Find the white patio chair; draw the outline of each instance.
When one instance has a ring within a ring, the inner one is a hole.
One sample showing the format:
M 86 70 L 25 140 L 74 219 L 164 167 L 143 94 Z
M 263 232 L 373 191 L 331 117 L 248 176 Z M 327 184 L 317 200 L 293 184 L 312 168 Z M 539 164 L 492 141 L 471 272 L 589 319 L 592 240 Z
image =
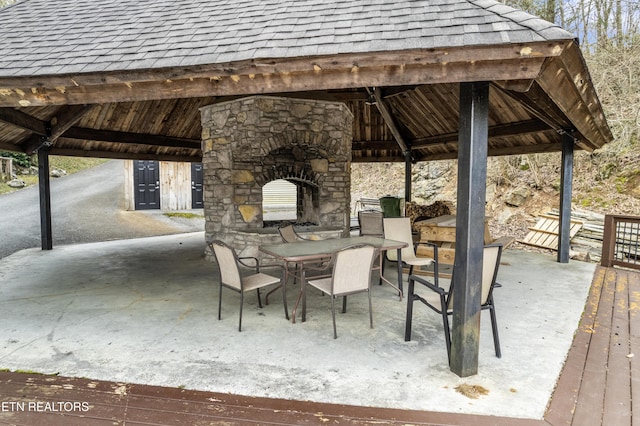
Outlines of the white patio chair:
M 359 232 L 359 236 L 369 236 L 384 237 L 383 218 L 383 214 L 381 211 L 369 210 L 362 210 L 358 212 Z
M 262 308 L 260 289 L 268 286 L 277 284 L 281 287 L 284 285 L 282 279 L 260 272 L 261 267 L 257 258 L 249 257 L 238 257 L 234 250 L 222 241 L 216 240 L 209 243 L 219 268 L 219 279 L 220 285 L 218 311 L 218 319 L 221 320 L 222 292 L 222 288 L 226 287 L 240 293 L 239 331 L 241 332 L 244 295 L 244 293 L 255 289 L 257 293 L 259 307 Z M 241 266 L 255 270 L 254 274 L 242 276 L 240 269 Z M 286 296 L 283 290 L 283 302 L 286 320 L 289 319 Z M 269 267 L 277 268 L 282 272 L 282 266 L 276 265 L 270 265 Z M 252 260 L 256 264 L 252 265 L 244 263 L 248 260 Z
M 435 279 L 438 279 L 437 247 L 434 243 L 422 242 L 414 243 L 411 230 L 411 223 L 409 217 L 400 217 L 396 218 L 383 218 L 384 228 L 384 238 L 403 242 L 407 244 L 406 248 L 401 249 L 401 262 L 409 266 L 409 274 L 413 273 L 414 267 L 420 267 L 433 265 Z M 416 256 L 416 247 L 419 245 L 426 245 L 433 249 L 434 253 L 434 258 Z M 398 262 L 397 251 L 393 250 L 386 251 L 386 259 L 393 262 Z M 402 290 L 402 282 L 398 283 L 400 290 Z
M 343 308 L 342 313 L 346 313 L 347 295 L 363 292 L 368 292 L 370 327 L 373 328 L 370 286 L 371 280 L 371 274 L 374 258 L 378 254 L 378 250 L 374 247 L 369 245 L 358 245 L 345 248 L 335 254 L 332 258 L 332 260 L 326 269 L 333 268 L 331 275 L 325 276 L 321 276 L 308 280 L 308 284 L 318 289 L 331 297 L 331 303 L 334 337 L 337 338 L 335 311 L 335 298 L 343 296 Z

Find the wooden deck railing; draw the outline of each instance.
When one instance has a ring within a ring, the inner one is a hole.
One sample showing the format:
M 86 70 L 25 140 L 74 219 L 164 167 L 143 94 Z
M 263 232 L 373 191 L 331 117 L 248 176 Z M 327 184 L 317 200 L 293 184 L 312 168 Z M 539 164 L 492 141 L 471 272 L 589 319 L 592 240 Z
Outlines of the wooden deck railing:
M 619 266 L 636 269 L 640 269 L 640 217 L 636 216 L 606 215 L 605 217 L 601 264 L 606 267 Z

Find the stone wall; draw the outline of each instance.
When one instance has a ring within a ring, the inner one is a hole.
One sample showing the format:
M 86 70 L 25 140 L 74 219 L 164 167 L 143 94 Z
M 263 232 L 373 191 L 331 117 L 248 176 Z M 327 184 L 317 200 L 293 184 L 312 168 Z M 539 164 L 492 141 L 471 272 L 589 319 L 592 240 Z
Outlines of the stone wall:
M 241 255 L 255 255 L 258 243 L 279 240 L 275 230 L 264 230 L 262 216 L 262 185 L 276 179 L 286 179 L 299 187 L 298 208 L 300 218 L 317 223 L 317 232 L 336 231 L 343 235 L 349 230 L 351 144 L 353 116 L 344 103 L 261 96 L 253 96 L 201 108 L 203 164 L 204 169 L 206 234 L 207 239 L 220 239 L 232 245 Z

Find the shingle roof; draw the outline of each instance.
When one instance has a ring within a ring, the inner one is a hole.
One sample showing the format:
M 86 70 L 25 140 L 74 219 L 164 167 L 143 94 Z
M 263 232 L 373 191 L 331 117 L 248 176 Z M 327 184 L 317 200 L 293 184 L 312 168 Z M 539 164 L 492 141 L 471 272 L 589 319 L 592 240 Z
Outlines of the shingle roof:
M 212 64 L 259 58 L 289 58 L 307 56 L 390 51 L 410 49 L 469 46 L 574 39 L 573 35 L 551 23 L 491 0 L 130 0 L 24 0 L 0 11 L 0 76 L 9 77 L 143 69 Z

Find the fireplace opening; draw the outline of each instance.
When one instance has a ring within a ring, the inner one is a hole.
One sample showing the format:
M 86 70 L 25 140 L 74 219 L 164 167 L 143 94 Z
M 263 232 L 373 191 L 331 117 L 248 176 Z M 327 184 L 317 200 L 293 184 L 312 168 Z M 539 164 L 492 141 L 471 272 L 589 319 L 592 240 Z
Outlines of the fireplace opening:
M 319 191 L 317 186 L 310 183 L 309 181 L 290 178 L 288 179 L 277 179 L 269 182 L 262 187 L 262 204 L 263 228 L 277 227 L 283 224 L 287 224 L 291 223 L 298 226 L 315 226 L 319 225 Z
M 296 222 L 297 218 L 297 186 L 294 184 L 284 179 L 279 179 L 270 182 L 263 186 L 262 191 L 262 203 L 263 221 L 268 228 L 267 222 L 288 221 Z

